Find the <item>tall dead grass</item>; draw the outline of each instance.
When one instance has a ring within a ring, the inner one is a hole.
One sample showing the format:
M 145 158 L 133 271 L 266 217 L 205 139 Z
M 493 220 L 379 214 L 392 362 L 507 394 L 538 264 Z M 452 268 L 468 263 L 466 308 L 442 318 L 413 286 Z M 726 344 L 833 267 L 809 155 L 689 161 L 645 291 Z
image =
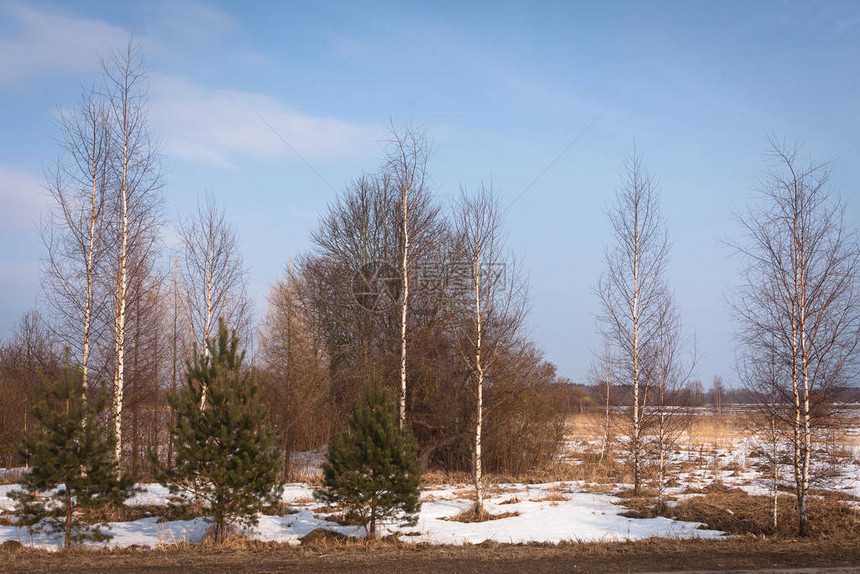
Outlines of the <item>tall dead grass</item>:
M 798 521 L 796 500 L 792 495 L 779 496 L 777 529 L 773 529 L 771 499 L 766 496 L 753 496 L 739 489 L 717 488 L 709 489 L 701 495 L 691 497 L 663 510 L 662 515 L 674 519 L 704 523 L 710 528 L 734 534 L 773 535 L 781 537 L 792 537 L 796 535 Z M 817 536 L 844 536 L 855 537 L 860 535 L 860 511 L 828 493 L 824 496 L 812 497 L 809 502 L 810 531 Z

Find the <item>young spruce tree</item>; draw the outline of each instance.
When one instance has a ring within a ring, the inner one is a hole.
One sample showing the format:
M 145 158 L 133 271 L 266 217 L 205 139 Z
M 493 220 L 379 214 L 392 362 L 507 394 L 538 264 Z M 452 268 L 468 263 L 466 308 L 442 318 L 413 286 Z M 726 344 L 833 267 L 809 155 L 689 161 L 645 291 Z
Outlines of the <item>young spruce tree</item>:
M 278 502 L 282 489 L 277 477 L 280 455 L 272 438 L 263 425 L 267 413 L 249 371 L 243 367 L 244 351 L 238 352 L 239 341 L 235 332 L 229 333 L 221 319 L 217 337 L 208 341 L 208 354 L 195 349 L 192 361 L 188 363 L 185 384 L 176 392 L 169 395 L 168 400 L 175 413 L 175 422 L 170 425 L 170 433 L 175 446 L 174 467 L 160 467 L 160 479 L 176 497 L 173 504 L 183 506 L 201 503 L 206 507 L 214 526 L 214 541 L 219 544 L 225 540 L 228 527 L 235 525 L 256 525 L 260 511 Z M 205 408 L 200 408 L 205 388 L 206 398 Z
M 30 470 L 22 478 L 23 489 L 9 494 L 18 504 L 17 510 L 23 524 L 32 530 L 50 534 L 63 533 L 65 549 L 86 540 L 103 541 L 111 537 L 102 530 L 107 526 L 104 511 L 121 506 L 134 491 L 132 478 L 120 474 L 114 454 L 114 435 L 107 431 L 97 414 L 105 406 L 104 401 L 85 400 L 81 373 L 69 366 L 68 359 L 57 380 L 50 382 L 47 397 L 33 408 L 33 415 L 37 422 L 34 429 L 24 438 L 21 455 L 29 462 Z
M 323 467 L 324 487 L 314 493 L 316 498 L 326 503 L 339 505 L 365 525 L 368 539 L 375 539 L 377 520 L 399 516 L 407 524 L 414 524 L 420 509 L 420 465 L 417 454 L 417 444 L 411 430 L 399 428 L 397 407 L 391 395 L 375 380 L 366 385 L 364 392 L 354 403 L 348 421 L 348 429 L 329 444 L 327 460 Z

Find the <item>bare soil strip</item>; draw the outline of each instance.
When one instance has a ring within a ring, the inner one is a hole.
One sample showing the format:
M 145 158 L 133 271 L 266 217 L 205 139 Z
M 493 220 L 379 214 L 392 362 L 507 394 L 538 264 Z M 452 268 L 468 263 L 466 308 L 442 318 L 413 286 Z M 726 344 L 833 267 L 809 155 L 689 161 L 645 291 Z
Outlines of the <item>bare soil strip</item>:
M 212 547 L 172 548 L 159 550 L 79 551 L 51 553 L 29 550 L 0 555 L 0 571 L 7 572 L 328 572 L 436 572 L 448 574 L 455 572 L 567 572 L 590 573 L 625 572 L 710 572 L 770 570 L 776 572 L 850 572 L 860 570 L 860 539 L 768 540 L 745 538 L 719 541 L 695 540 L 650 540 L 635 542 L 544 545 L 513 545 L 487 544 L 457 547 L 398 544 L 334 544 L 312 548 L 257 544 L 249 548 L 216 549 Z

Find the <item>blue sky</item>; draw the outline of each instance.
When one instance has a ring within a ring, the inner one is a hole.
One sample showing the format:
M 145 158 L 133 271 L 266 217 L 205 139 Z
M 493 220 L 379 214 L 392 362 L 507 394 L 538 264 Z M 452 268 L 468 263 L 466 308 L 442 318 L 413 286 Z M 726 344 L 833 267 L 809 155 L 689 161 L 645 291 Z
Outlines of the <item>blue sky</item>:
M 259 314 L 264 312 L 266 291 L 290 258 L 306 251 L 320 211 L 349 180 L 380 165 L 384 132 L 389 123 L 421 125 L 436 144 L 430 168 L 435 194 L 446 204 L 460 188 L 492 179 L 508 205 L 599 115 L 597 122 L 508 210 L 509 241 L 531 280 L 531 333 L 563 375 L 582 381 L 593 351 L 602 347 L 594 325 L 598 302 L 593 292 L 609 235 L 605 211 L 634 143 L 660 184 L 663 210 L 673 244 L 669 275 L 688 333 L 696 335 L 700 359 L 697 375 L 707 383 L 716 373 L 733 383 L 733 328 L 723 297 L 738 279 L 738 262 L 721 242 L 739 232 L 733 214 L 751 203 L 764 168 L 767 135 L 803 144 L 805 152 L 832 163 L 834 187 L 848 203 L 848 221 L 860 224 L 860 5 L 853 3 L 747 2 L 297 3 L 164 2 L 0 2 L 0 338 L 8 335 L 22 312 L 38 302 L 40 244 L 36 228 L 46 200 L 41 189 L 42 168 L 57 155 L 55 114 L 96 78 L 97 55 L 122 46 L 133 31 L 151 68 L 151 125 L 164 150 L 168 218 L 189 213 L 199 195 L 210 191 L 220 200 L 240 234 Z M 326 180 L 322 183 L 255 115 L 261 114 Z M 165 242 L 171 248 L 175 236 L 168 225 Z

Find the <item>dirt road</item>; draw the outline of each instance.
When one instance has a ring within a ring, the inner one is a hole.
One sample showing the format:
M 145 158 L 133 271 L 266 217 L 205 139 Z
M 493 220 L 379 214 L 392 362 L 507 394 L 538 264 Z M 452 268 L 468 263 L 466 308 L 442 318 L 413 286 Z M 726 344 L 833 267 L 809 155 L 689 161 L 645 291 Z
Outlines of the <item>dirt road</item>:
M 692 572 L 701 574 L 707 572 L 822 574 L 860 573 L 860 540 L 791 540 L 769 541 L 741 539 L 716 541 L 694 540 L 690 541 L 664 540 L 618 543 L 511 546 L 493 544 L 459 547 L 440 547 L 404 545 L 334 545 L 328 548 L 296 548 L 261 544 L 251 549 L 208 549 L 203 548 L 100 552 L 75 551 L 51 554 L 46 552 L 27 551 L 0 555 L 0 572 L 101 572 L 115 574 L 123 572 L 323 572 L 419 572 L 448 574 L 493 572 L 578 573 L 634 572 L 639 573 Z

